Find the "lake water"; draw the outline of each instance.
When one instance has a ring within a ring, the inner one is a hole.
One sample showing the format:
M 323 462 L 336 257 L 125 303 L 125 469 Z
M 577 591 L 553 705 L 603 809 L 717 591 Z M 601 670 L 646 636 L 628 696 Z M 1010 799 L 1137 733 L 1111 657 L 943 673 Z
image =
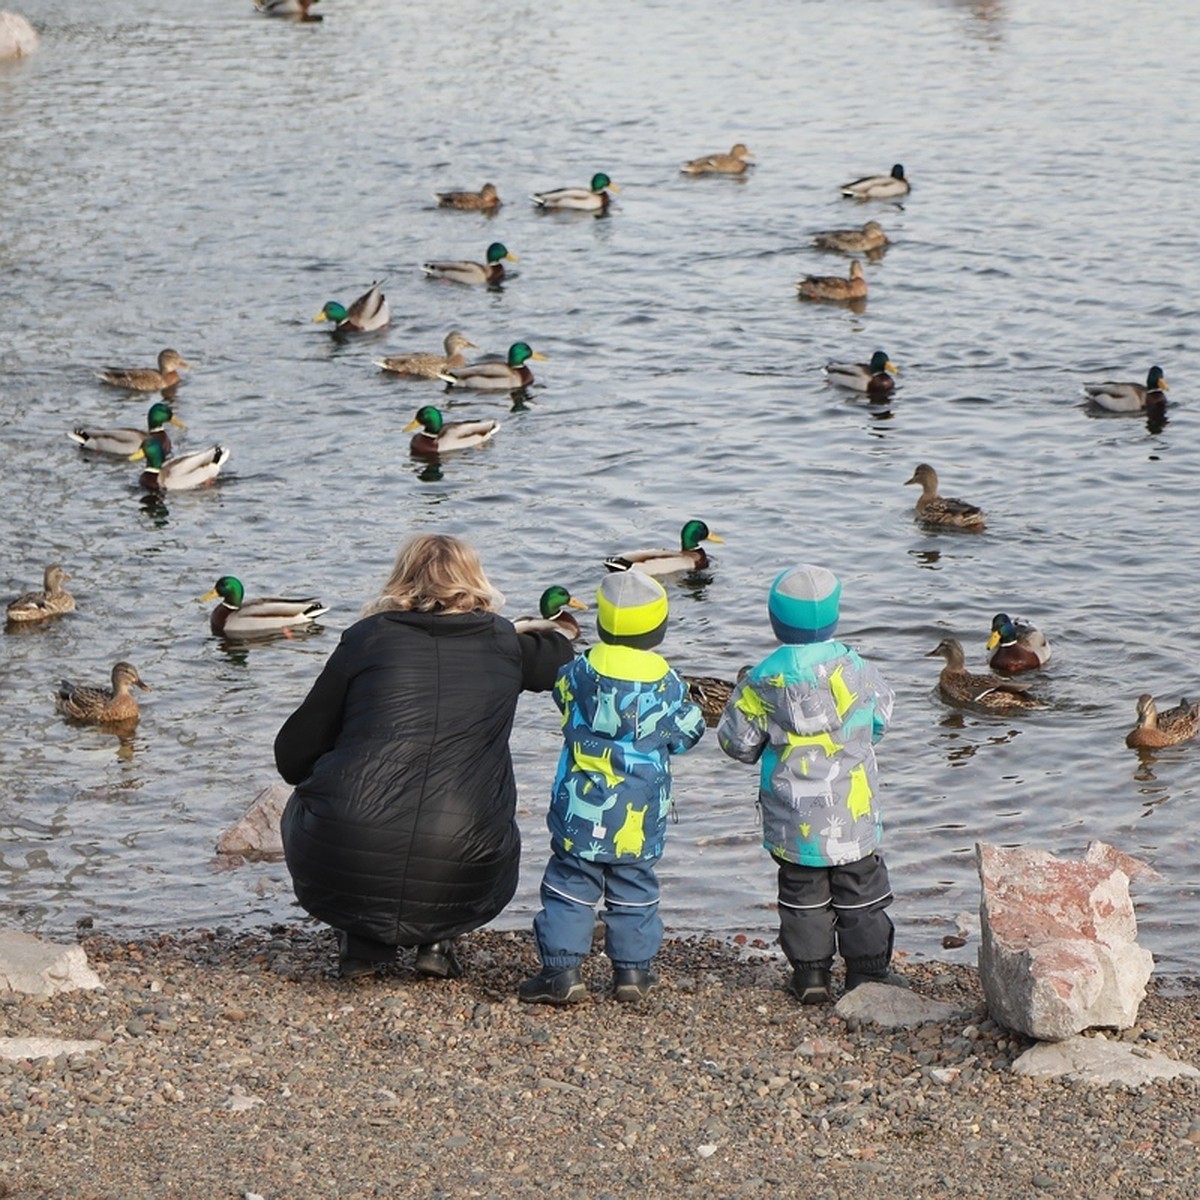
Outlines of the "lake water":
M 414 530 L 469 536 L 518 616 L 554 581 L 590 598 L 607 554 L 672 541 L 686 518 L 700 517 L 726 539 L 704 577 L 670 581 L 673 620 L 664 651 L 685 672 L 730 676 L 771 649 L 764 602 L 769 579 L 797 559 L 827 564 L 844 578 L 842 637 L 879 663 L 898 693 L 894 725 L 879 750 L 899 950 L 931 956 L 979 900 L 973 846 L 981 840 L 1075 855 L 1099 838 L 1152 862 L 1164 880 L 1136 889 L 1142 940 L 1173 973 L 1199 969 L 1198 743 L 1140 757 L 1122 744 L 1143 690 L 1171 703 L 1200 689 L 1195 653 L 1200 412 L 1186 382 L 1199 319 L 1192 277 L 1200 248 L 1187 173 L 1200 70 L 1179 48 L 1194 38 L 1194 5 L 1174 0 L 1100 18 L 1087 0 L 962 3 L 935 0 L 547 5 L 322 0 L 322 25 L 264 19 L 242 0 L 171 9 L 142 0 L 28 0 L 18 6 L 43 35 L 34 58 L 0 65 L 0 410 L 5 594 L 37 587 L 47 562 L 66 564 L 79 611 L 47 628 L 5 635 L 0 703 L 0 874 L 7 922 L 58 935 L 86 916 L 107 930 L 266 923 L 298 916 L 282 864 L 214 868 L 214 839 L 273 776 L 272 738 Z M 662 869 L 666 923 L 676 931 L 774 937 L 774 873 L 755 828 L 755 771 L 723 758 L 712 734 L 676 766 L 677 824 Z M 149 363 L 168 345 L 194 364 L 175 400 L 186 450 L 221 441 L 233 454 L 219 485 L 144 506 L 131 463 L 89 460 L 65 436 L 74 425 L 140 424 L 148 406 L 93 377 L 104 363 Z M 491 353 L 522 339 L 544 353 L 531 403 L 455 395 L 454 412 L 503 422 L 492 444 L 431 465 L 411 458 L 403 428 L 420 404 L 445 402 L 440 384 L 396 379 L 370 365 L 380 354 L 436 347 L 453 327 Z M 1034 619 L 1054 644 L 1053 663 L 1033 681 L 1049 706 L 1019 719 L 955 713 L 937 698 L 934 644 L 953 634 L 980 670 L 991 616 L 1002 609 Z M 317 595 L 332 607 L 319 633 L 241 649 L 211 638 L 201 596 L 221 573 L 240 576 L 250 594 Z M 501 924 L 528 924 L 548 843 L 542 816 L 559 737 L 548 697 L 523 698 L 514 738 L 526 849 L 521 891 Z M 61 676 L 102 680 L 125 657 L 151 685 L 133 741 L 66 723 L 50 699 Z M 879 219 L 895 243 L 866 269 L 871 293 L 862 312 L 796 300 L 801 274 L 846 272 L 847 259 L 811 249 L 811 233 Z M 1079 402 L 1085 379 L 1143 378 L 1155 362 L 1174 386 L 1165 421 L 1091 415 Z M 910 473 L 921 460 L 936 465 L 944 491 L 988 510 L 984 535 L 929 534 L 913 524 Z M 883 347 L 901 370 L 893 403 L 871 408 L 825 385 L 820 366 Z M 339 345 L 311 317 L 328 299 L 350 300 L 383 277 L 394 318 L 387 332 Z M 479 258 L 497 239 L 521 259 L 502 291 L 423 280 L 425 258 Z M 527 193 L 586 181 L 599 170 L 622 187 L 607 218 L 537 213 Z M 838 184 L 901 161 L 914 185 L 902 208 L 840 199 Z M 743 140 L 757 157 L 746 178 L 685 178 L 679 163 Z M 437 210 L 432 192 L 491 180 L 506 203 L 495 217 Z

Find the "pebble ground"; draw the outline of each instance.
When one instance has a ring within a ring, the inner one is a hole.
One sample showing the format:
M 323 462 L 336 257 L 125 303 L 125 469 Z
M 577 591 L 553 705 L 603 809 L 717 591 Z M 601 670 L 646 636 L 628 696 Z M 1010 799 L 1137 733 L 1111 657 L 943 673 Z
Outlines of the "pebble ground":
M 105 989 L 50 997 L 0 996 L 3 1035 L 98 1039 L 102 1047 L 85 1055 L 0 1064 L 0 1196 L 36 1200 L 132 1200 L 136 1198 L 315 1200 L 403 1197 L 604 1200 L 629 1197 L 798 1197 L 804 1200 L 939 1200 L 959 1197 L 1194 1200 L 1200 1193 L 1200 1084 L 1180 1080 L 1135 1090 L 1018 1077 L 1010 1064 L 1030 1043 L 988 1021 L 974 969 L 962 965 L 899 963 L 916 991 L 957 1006 L 959 1017 L 904 1032 L 850 1026 L 828 1008 L 801 1008 L 783 990 L 784 972 L 770 950 L 701 940 L 670 940 L 659 957 L 662 983 L 642 1005 L 618 1005 L 608 994 L 607 960 L 597 953 L 585 965 L 590 1001 L 564 1011 L 516 1003 L 515 987 L 537 964 L 529 935 L 482 931 L 461 940 L 466 977 L 445 983 L 415 976 L 409 951 L 375 977 L 345 983 L 333 977 L 333 936 L 321 927 L 302 925 L 250 932 L 192 931 L 132 942 L 89 936 L 83 943 Z M 1126 1039 L 1200 1066 L 1197 982 L 1180 979 L 1151 991 Z

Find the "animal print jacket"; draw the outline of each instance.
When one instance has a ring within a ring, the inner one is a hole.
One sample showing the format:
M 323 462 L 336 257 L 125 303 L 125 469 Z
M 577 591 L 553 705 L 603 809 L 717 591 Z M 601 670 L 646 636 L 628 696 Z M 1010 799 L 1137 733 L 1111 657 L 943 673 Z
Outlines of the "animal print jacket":
M 717 729 L 722 751 L 741 762 L 761 762 L 759 795 L 765 848 L 784 860 L 810 867 L 840 866 L 859 861 L 875 851 L 883 834 L 874 743 L 883 736 L 891 717 L 894 695 L 876 667 L 839 641 L 825 641 L 809 644 L 783 644 L 749 673 L 733 690 Z
M 564 745 L 554 782 L 547 822 L 554 845 L 577 857 L 596 862 L 657 859 L 662 853 L 671 801 L 670 755 L 688 751 L 706 731 L 701 709 L 688 699 L 688 686 L 659 654 L 623 646 L 598 644 L 559 671 L 553 695 L 562 714 Z

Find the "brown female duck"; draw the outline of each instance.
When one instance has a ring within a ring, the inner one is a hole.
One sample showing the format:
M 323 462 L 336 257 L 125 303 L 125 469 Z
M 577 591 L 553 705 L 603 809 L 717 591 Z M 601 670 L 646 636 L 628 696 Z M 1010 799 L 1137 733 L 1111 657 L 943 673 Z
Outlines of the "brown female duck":
M 944 657 L 946 664 L 939 675 L 939 692 L 948 703 L 1004 712 L 1019 709 L 1042 707 L 1041 702 L 1027 692 L 1025 685 L 990 675 L 976 675 L 966 671 L 963 647 L 957 639 L 945 638 L 926 657 Z
M 56 708 L 66 716 L 91 724 L 114 724 L 137 721 L 139 714 L 137 702 L 130 692 L 130 687 L 134 686 L 147 691 L 150 686 L 141 680 L 136 668 L 128 662 L 119 662 L 112 668 L 111 687 L 100 685 L 80 685 L 67 680 L 61 682 L 55 696 Z
M 941 497 L 938 493 L 938 478 L 933 466 L 923 463 L 917 466 L 912 476 L 905 484 L 921 484 L 922 492 L 915 505 L 915 516 L 918 521 L 927 526 L 956 528 L 977 531 L 985 529 L 985 513 L 976 506 L 957 499 Z
M 867 294 L 867 282 L 860 261 L 854 260 L 850 264 L 848 277 L 807 275 L 797 282 L 796 286 L 800 299 L 833 301 L 838 302 L 866 300 Z
M 176 385 L 180 379 L 179 370 L 190 366 L 175 349 L 167 348 L 158 353 L 157 368 L 138 368 L 104 367 L 97 373 L 98 377 L 111 385 L 134 391 L 161 391 Z
M 501 206 L 502 202 L 494 185 L 486 181 L 479 191 L 455 190 L 433 194 L 440 207 L 469 211 L 491 211 Z
M 1142 694 L 1137 701 L 1137 726 L 1126 736 L 1125 743 L 1128 747 L 1137 749 L 1158 748 L 1179 744 L 1194 737 L 1200 729 L 1200 702 L 1191 703 L 1185 698 L 1174 708 L 1159 713 L 1152 694 Z
M 9 603 L 6 610 L 6 621 L 15 623 L 38 621 L 75 611 L 75 599 L 62 586 L 62 582 L 71 578 L 61 565 L 46 566 L 44 573 L 44 587 L 42 591 L 31 591 L 20 595 Z

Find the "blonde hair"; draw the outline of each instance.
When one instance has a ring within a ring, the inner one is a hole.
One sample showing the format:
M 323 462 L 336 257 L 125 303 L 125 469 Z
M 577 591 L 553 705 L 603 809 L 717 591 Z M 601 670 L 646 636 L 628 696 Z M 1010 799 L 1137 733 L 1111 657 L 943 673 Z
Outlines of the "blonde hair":
M 493 610 L 496 594 L 484 572 L 476 551 L 466 543 L 450 535 L 420 534 L 412 537 L 400 549 L 389 577 L 380 596 L 363 607 L 362 615 L 367 616 L 386 611 L 409 611 L 438 613 L 450 615 Z

